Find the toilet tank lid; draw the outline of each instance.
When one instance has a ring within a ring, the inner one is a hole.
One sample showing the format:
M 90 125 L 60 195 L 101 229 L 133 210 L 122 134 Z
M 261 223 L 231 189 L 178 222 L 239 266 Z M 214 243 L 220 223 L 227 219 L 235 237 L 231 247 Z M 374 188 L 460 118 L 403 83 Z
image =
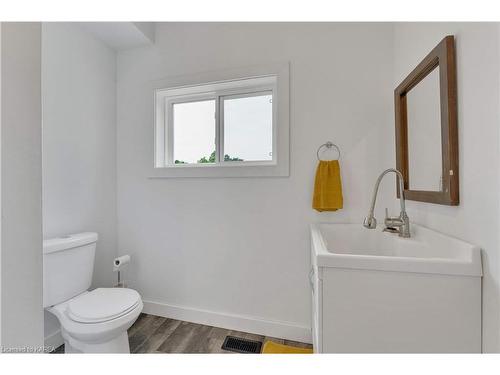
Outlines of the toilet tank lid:
M 93 243 L 97 242 L 98 238 L 98 234 L 93 232 L 86 232 L 82 233 L 67 235 L 51 239 L 43 240 L 43 254 L 47 254 L 59 251 L 66 250 L 73 248 L 87 245 Z

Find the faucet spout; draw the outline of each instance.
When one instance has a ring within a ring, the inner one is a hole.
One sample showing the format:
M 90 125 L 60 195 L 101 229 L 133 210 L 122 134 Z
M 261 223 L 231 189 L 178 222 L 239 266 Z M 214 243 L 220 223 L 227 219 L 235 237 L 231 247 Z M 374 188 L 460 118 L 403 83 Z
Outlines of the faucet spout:
M 405 206 L 404 191 L 403 176 L 401 172 L 396 169 L 391 168 L 382 172 L 376 181 L 372 197 L 371 205 L 368 214 L 365 218 L 363 224 L 366 228 L 371 229 L 376 228 L 377 224 L 376 218 L 374 217 L 374 213 L 378 191 L 380 183 L 384 176 L 389 173 L 392 172 L 396 174 L 398 180 L 400 193 L 400 208 L 401 210 L 399 218 L 386 218 L 386 223 L 389 222 L 399 227 L 399 235 L 403 237 L 410 237 L 409 224 L 409 219 L 406 212 Z

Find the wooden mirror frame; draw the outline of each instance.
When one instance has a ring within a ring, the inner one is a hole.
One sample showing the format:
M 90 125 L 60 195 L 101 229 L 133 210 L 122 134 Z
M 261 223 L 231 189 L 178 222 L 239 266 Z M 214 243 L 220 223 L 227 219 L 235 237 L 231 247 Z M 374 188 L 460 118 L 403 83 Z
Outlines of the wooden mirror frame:
M 457 109 L 456 70 L 454 36 L 446 36 L 418 65 L 403 81 L 394 91 L 395 103 L 396 156 L 397 169 L 401 172 L 404 178 L 404 199 L 454 206 L 459 204 L 459 171 L 458 148 Z M 439 67 L 440 103 L 442 153 L 442 171 L 443 191 L 410 190 L 409 172 L 408 143 L 407 93 L 437 67 Z M 398 187 L 397 194 L 399 199 L 400 192 Z

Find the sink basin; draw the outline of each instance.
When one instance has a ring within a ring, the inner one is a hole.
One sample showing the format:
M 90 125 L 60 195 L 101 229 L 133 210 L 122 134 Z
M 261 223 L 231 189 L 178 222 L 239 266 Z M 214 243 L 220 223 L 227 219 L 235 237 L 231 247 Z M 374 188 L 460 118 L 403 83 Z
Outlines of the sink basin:
M 391 271 L 447 274 L 454 275 L 482 276 L 480 248 L 466 242 L 414 224 L 411 228 L 411 238 L 401 238 L 396 233 L 382 232 L 380 228 L 369 230 L 358 224 L 312 224 L 311 229 L 313 250 L 318 266 Z

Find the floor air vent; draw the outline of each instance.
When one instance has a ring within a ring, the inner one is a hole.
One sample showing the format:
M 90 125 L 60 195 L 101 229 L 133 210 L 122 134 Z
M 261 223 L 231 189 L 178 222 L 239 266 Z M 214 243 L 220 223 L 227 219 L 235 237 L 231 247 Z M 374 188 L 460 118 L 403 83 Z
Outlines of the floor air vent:
M 231 351 L 239 353 L 260 353 L 262 344 L 261 342 L 244 339 L 231 336 L 227 336 L 225 339 L 223 344 L 221 348 L 225 350 Z

